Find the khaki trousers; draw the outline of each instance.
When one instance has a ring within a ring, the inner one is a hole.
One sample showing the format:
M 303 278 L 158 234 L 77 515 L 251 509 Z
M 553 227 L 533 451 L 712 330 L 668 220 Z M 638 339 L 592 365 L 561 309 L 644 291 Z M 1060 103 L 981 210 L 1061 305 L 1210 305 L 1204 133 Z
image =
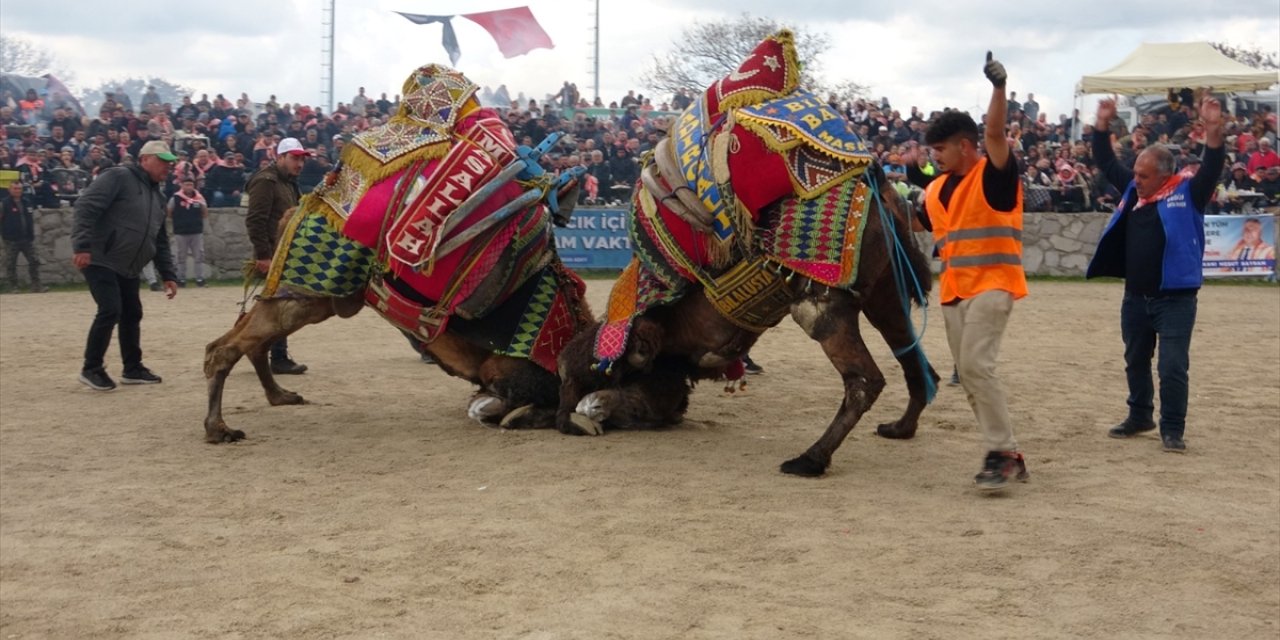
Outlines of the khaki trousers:
M 1002 338 L 1013 307 L 1013 298 L 1010 293 L 1000 290 L 989 290 L 975 297 L 942 307 L 949 347 L 957 367 L 960 381 L 977 421 L 987 451 L 1012 451 L 1017 449 L 1007 405 L 1005 391 L 995 369 Z

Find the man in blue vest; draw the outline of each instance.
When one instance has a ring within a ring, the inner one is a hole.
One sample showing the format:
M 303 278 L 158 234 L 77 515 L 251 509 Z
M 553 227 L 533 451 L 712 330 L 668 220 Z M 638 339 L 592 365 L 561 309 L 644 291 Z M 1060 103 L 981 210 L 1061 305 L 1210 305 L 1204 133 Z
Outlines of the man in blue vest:
M 1204 213 L 1225 163 L 1222 106 L 1210 96 L 1202 101 L 1199 114 L 1204 127 L 1206 149 L 1200 167 L 1191 178 L 1178 175 L 1175 158 L 1163 145 L 1150 146 L 1138 156 L 1131 172 L 1118 162 L 1112 150 L 1109 126 L 1117 111 L 1114 99 L 1100 101 L 1093 140 L 1093 157 L 1111 184 L 1124 193 L 1102 235 L 1086 277 L 1111 276 L 1125 279 L 1125 291 L 1121 309 L 1121 327 L 1128 385 L 1128 417 L 1108 432 L 1112 438 L 1129 438 L 1156 428 L 1151 360 L 1159 348 L 1157 370 L 1160 382 L 1160 434 L 1165 452 L 1185 453 L 1184 432 L 1189 389 L 1189 347 L 1195 321 L 1198 291 L 1203 282 Z

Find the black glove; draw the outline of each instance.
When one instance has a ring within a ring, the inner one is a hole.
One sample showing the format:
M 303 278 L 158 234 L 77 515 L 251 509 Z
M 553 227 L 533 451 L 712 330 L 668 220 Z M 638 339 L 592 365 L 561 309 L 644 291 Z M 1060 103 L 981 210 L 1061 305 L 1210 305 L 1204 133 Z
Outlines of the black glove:
M 1007 73 L 1002 63 L 993 59 L 992 51 L 987 51 L 986 58 L 986 63 L 984 67 L 984 73 L 995 88 L 1004 88 L 1007 78 Z

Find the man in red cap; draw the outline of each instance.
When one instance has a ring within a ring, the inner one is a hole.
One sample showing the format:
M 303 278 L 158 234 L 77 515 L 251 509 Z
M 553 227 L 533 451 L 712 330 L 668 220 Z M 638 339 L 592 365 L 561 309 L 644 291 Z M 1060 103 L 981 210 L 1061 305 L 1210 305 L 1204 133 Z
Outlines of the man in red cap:
M 265 275 L 269 270 L 276 246 L 279 240 L 278 231 L 280 221 L 284 213 L 298 205 L 300 193 L 296 180 L 309 153 L 295 137 L 283 138 L 276 148 L 276 157 L 273 163 L 260 170 L 250 178 L 245 191 L 249 198 L 246 226 L 248 236 L 253 246 L 254 258 L 258 272 Z M 305 373 L 307 367 L 292 360 L 287 350 L 287 339 L 283 338 L 271 345 L 271 369 L 273 373 L 294 375 Z

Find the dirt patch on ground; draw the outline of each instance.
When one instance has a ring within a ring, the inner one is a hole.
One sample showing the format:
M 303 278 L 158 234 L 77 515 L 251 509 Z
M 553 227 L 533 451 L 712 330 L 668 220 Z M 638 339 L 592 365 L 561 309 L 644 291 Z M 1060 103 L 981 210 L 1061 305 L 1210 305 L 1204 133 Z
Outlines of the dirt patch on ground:
M 687 422 L 676 429 L 582 438 L 549 431 L 505 432 L 477 426 L 465 417 L 469 386 L 419 362 L 400 336 L 371 312 L 305 329 L 290 344 L 311 372 L 284 382 L 314 404 L 268 408 L 250 367 L 243 361 L 227 382 L 228 423 L 249 433 L 244 443 L 216 446 L 203 443 L 203 346 L 234 320 L 238 288 L 185 289 L 173 302 L 144 291 L 146 361 L 165 383 L 95 394 L 75 381 L 93 305 L 87 292 L 0 296 L 0 638 L 751 638 L 1275 638 L 1280 618 L 1280 288 L 1211 286 L 1201 293 L 1193 359 L 1187 455 L 1162 454 L 1156 437 L 1111 441 L 1104 431 L 1124 416 L 1125 387 L 1118 326 L 1119 284 L 1036 283 L 1013 316 L 1000 365 L 1032 479 L 999 497 L 978 495 L 970 481 L 983 458 L 970 411 L 958 389 L 944 387 L 913 442 L 886 441 L 873 435 L 874 424 L 896 418 L 906 398 L 899 371 L 877 336 L 871 346 L 891 382 L 878 403 L 837 453 L 828 476 L 814 481 L 782 476 L 776 466 L 813 443 L 837 408 L 841 387 L 821 353 L 790 321 L 766 336 L 753 354 L 767 372 L 750 380 L 749 393 L 725 398 L 714 383 L 697 388 Z M 934 307 L 924 344 L 939 371 L 951 371 L 939 314 Z M 596 280 L 590 296 L 599 311 L 609 283 Z

